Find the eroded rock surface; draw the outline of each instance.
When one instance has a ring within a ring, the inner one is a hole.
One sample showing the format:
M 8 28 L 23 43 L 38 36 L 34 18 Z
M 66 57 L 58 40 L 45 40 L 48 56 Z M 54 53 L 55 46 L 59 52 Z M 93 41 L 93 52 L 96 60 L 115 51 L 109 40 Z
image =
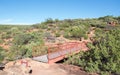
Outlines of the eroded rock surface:
M 79 67 L 75 67 L 61 64 L 49 64 L 35 61 L 31 60 L 33 59 L 25 58 L 27 59 L 23 59 L 7 63 L 4 70 L 2 71 L 0 71 L 0 75 L 89 75 L 85 72 L 79 70 L 81 69 Z M 26 62 L 27 60 L 27 64 L 25 63 L 21 63 L 21 61 L 25 61 Z

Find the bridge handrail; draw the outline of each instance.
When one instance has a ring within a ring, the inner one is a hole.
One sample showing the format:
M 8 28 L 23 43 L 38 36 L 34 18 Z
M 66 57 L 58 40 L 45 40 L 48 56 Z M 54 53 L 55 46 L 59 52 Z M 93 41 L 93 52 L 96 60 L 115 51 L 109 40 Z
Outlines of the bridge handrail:
M 72 51 L 70 50 L 74 48 L 79 49 L 80 49 L 81 46 L 78 46 L 82 44 L 78 42 L 77 42 L 69 42 L 62 44 L 58 45 L 51 47 L 53 46 L 49 47 L 48 48 L 48 61 L 52 60 L 50 58 L 50 54 L 57 52 L 59 52 L 57 53 L 61 56 L 63 56 L 67 54 L 62 54 L 62 52 L 67 51 L 68 51 L 71 55 Z M 52 47 L 53 48 L 57 48 L 58 50 L 54 52 L 51 52 Z M 76 51 L 78 50 L 74 50 Z M 71 52 L 69 52 L 69 51 L 70 51 Z

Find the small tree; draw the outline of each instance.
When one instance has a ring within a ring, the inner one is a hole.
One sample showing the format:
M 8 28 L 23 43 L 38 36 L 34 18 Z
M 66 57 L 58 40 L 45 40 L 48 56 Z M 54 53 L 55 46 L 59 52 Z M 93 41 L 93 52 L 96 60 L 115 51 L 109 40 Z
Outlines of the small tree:
M 47 18 L 45 23 L 54 23 L 53 19 L 52 18 L 48 18 L 48 20 Z

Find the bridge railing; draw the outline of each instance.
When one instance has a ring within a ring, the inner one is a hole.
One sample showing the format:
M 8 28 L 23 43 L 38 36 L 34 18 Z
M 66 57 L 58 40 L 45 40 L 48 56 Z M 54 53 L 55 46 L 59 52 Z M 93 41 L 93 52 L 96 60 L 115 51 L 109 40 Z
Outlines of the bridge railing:
M 56 44 L 52 46 L 48 47 L 48 63 L 51 59 L 52 60 L 59 57 L 64 57 L 68 54 L 73 54 L 71 53 L 76 52 L 81 49 L 81 46 L 82 44 L 78 42 L 67 42 L 63 44 Z

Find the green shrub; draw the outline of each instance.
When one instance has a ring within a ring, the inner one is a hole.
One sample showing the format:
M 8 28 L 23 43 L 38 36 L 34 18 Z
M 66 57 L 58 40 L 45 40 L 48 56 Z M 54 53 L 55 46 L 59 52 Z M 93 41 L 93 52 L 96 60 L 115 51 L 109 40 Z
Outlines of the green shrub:
M 4 50 L 1 46 L 0 49 L 0 63 L 4 60 L 5 56 L 5 48 Z
M 1 38 L 4 39 L 8 39 L 12 37 L 11 34 L 10 34 L 4 33 L 6 34 L 2 34 Z
M 85 69 L 83 70 L 85 70 L 89 72 L 94 72 L 99 73 L 103 75 L 106 75 L 104 74 L 108 75 L 112 73 L 115 74 L 120 74 L 120 50 L 119 52 L 120 48 L 120 41 L 117 40 L 120 40 L 120 30 L 118 29 L 114 30 L 112 30 L 108 32 L 104 33 L 106 34 L 101 34 L 98 38 L 100 39 L 96 39 L 96 43 L 93 44 L 95 45 L 89 44 L 88 46 L 91 50 L 88 51 L 83 53 L 83 55 L 77 54 L 81 57 L 76 60 L 78 61 L 73 64 L 81 66 Z M 76 57 L 75 55 L 74 57 Z
M 51 18 L 47 18 L 49 19 L 46 19 L 45 23 L 54 23 L 54 20 Z
M 73 26 L 73 27 L 66 29 L 64 36 L 64 37 L 69 38 L 78 38 L 85 37 L 83 38 L 87 39 L 87 34 L 86 36 L 87 29 L 84 28 L 84 25 L 83 27 L 81 26 Z
M 14 44 L 19 45 L 24 45 L 30 43 L 28 42 L 32 42 L 30 41 L 35 37 L 33 36 L 32 35 L 23 33 L 24 34 L 20 34 L 16 36 L 15 35 L 13 42 L 14 40 Z
M 55 34 L 56 37 L 60 37 L 61 34 L 58 32 L 56 33 Z
M 34 32 L 33 33 L 27 34 L 28 33 L 19 34 L 16 36 L 15 36 L 12 44 L 11 51 L 9 51 L 8 58 L 8 60 L 14 60 L 26 57 L 32 57 L 32 50 L 34 46 L 39 45 L 44 45 L 44 44 L 43 40 L 41 36 L 42 36 L 42 34 Z
M 4 40 L 2 39 L 0 39 L 0 44 L 3 44 L 4 42 Z

